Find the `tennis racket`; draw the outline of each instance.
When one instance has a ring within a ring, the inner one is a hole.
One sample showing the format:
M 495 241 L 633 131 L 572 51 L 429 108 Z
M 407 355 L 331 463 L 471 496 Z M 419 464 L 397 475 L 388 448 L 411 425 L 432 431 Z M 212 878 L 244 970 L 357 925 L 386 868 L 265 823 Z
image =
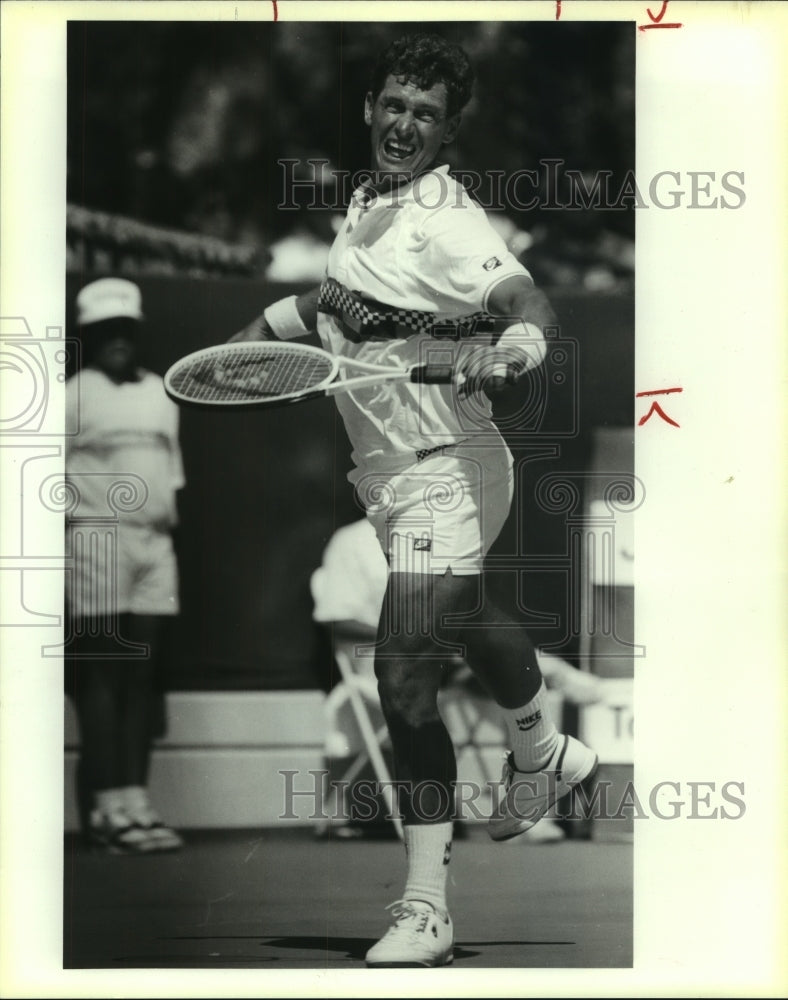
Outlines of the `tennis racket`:
M 463 385 L 464 377 L 451 365 L 416 365 L 409 368 L 368 363 L 331 354 L 325 350 L 308 345 L 283 342 L 255 341 L 217 345 L 187 355 L 171 366 L 164 376 L 165 392 L 179 405 L 203 407 L 271 407 L 295 403 L 388 382 L 404 382 Z

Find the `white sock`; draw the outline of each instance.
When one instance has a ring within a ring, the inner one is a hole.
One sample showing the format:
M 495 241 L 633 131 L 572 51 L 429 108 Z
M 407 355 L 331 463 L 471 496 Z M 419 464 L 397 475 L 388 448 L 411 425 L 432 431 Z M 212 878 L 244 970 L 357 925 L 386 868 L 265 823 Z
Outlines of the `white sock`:
M 546 698 L 546 687 L 543 681 L 537 694 L 524 706 L 514 709 L 502 709 L 510 739 L 515 769 L 525 771 L 537 771 L 548 762 L 558 743 L 559 734 L 552 720 Z
M 120 812 L 124 812 L 124 790 L 119 788 L 99 790 L 94 795 L 96 808 L 104 815 L 109 815 Z
M 128 786 L 120 790 L 123 798 L 123 807 L 131 819 L 145 826 L 152 824 L 158 820 L 158 816 L 150 803 L 147 790 L 144 786 Z
M 403 898 L 413 900 L 424 900 L 443 913 L 447 912 L 446 885 L 452 842 L 453 822 L 435 824 L 409 825 L 404 826 L 405 844 L 408 860 L 408 873 Z

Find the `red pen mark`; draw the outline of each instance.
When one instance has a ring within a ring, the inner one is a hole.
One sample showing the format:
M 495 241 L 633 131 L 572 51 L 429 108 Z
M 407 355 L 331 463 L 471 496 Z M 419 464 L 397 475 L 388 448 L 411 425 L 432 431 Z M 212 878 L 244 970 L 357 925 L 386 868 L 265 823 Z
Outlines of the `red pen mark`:
M 640 392 L 636 394 L 636 398 L 657 395 L 674 393 L 683 391 L 683 388 L 679 387 L 675 387 L 673 388 Z
M 273 20 L 275 23 L 278 19 L 278 7 L 277 0 L 271 0 L 273 8 Z
M 638 426 L 644 425 L 655 412 L 666 422 L 671 425 L 677 427 L 681 427 L 678 423 L 669 417 L 660 406 L 658 402 L 653 401 L 647 414 L 638 421 Z M 672 387 L 674 388 L 640 392 L 636 394 L 636 398 L 670 394 L 684 391 L 679 387 Z
M 641 426 L 645 424 L 654 412 L 655 412 L 666 422 L 676 427 L 681 427 L 677 422 L 673 420 L 663 411 L 658 402 L 654 401 L 648 413 L 638 421 L 638 426 Z
M 556 9 L 555 20 L 559 20 L 561 16 L 562 0 L 556 0 Z
M 662 7 L 657 16 L 654 15 L 648 7 L 646 10 L 651 22 L 650 24 L 638 25 L 638 29 L 642 31 L 655 28 L 679 28 L 683 26 L 682 23 L 662 23 L 666 12 L 669 0 L 663 0 Z

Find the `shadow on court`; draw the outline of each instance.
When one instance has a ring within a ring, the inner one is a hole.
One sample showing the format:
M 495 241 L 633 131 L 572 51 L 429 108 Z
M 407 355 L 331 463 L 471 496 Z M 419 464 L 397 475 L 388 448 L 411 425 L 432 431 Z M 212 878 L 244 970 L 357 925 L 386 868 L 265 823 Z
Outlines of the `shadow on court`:
M 66 839 L 64 894 L 64 968 L 363 968 L 364 954 L 389 925 L 385 906 L 396 899 L 404 876 L 404 850 L 397 841 L 316 841 L 308 830 L 190 832 L 183 852 L 135 858 L 97 855 L 86 851 L 73 836 Z M 454 968 L 512 968 L 629 967 L 632 962 L 632 844 L 567 841 L 557 845 L 493 844 L 482 829 L 475 828 L 455 845 L 450 875 L 449 898 L 456 936 Z

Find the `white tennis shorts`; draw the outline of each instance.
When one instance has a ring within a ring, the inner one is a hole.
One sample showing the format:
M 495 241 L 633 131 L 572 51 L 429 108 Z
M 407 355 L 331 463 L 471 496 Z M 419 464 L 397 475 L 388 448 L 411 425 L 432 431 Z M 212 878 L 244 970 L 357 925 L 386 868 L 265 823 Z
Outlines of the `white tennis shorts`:
M 177 567 L 170 534 L 144 527 L 133 527 L 113 524 L 106 527 L 69 526 L 66 536 L 66 554 L 69 564 L 66 571 L 65 586 L 66 598 L 72 615 L 76 617 L 102 617 L 113 614 L 129 613 L 143 615 L 175 615 L 179 612 Z
M 484 558 L 503 527 L 509 512 L 513 495 L 512 457 L 505 446 L 490 448 L 463 443 L 438 450 L 394 475 L 367 474 L 356 484 L 382 548 L 387 555 L 391 572 L 422 573 L 442 575 L 449 569 L 456 575 L 475 575 L 482 571 Z

